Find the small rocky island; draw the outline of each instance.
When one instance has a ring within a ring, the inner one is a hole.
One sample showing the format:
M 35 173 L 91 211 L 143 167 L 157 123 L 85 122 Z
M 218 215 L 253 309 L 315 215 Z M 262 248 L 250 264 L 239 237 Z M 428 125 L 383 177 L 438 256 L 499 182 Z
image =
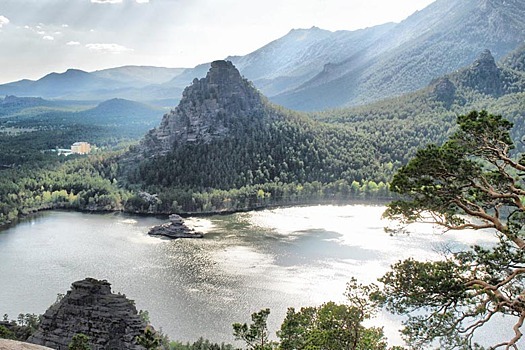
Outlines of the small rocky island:
M 152 227 L 148 233 L 154 236 L 162 236 L 174 239 L 181 238 L 202 238 L 204 234 L 195 231 L 195 230 L 185 225 L 182 217 L 176 214 L 171 214 L 169 217 L 170 222 L 168 223 Z

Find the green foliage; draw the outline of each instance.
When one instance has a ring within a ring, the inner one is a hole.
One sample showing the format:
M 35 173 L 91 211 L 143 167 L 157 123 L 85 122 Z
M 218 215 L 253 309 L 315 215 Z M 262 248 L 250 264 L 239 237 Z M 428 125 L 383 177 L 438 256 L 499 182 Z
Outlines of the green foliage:
M 518 67 L 524 50 L 519 50 L 505 61 L 501 67 L 496 67 L 493 62 L 477 62 L 469 67 L 435 80 L 427 87 L 416 92 L 356 107 L 312 113 L 314 119 L 332 123 L 343 124 L 350 126 L 360 133 L 367 135 L 372 138 L 374 145 L 386 153 L 394 155 L 391 161 L 405 164 L 415 155 L 417 150 L 429 143 L 442 144 L 455 128 L 455 116 L 459 114 L 467 114 L 472 110 L 488 109 L 496 113 L 506 115 L 515 125 L 510 135 L 515 139 L 521 139 L 525 129 L 525 121 L 522 117 L 525 112 L 525 77 Z M 495 93 L 486 93 L 491 90 Z
M 18 326 L 27 328 L 28 329 L 30 333 L 34 333 L 37 329 L 40 323 L 41 319 L 41 315 L 31 314 L 28 313 L 24 314 L 19 314 L 18 317 L 17 322 Z
M 385 350 L 387 345 L 381 328 L 365 328 L 362 324 L 362 311 L 356 307 L 347 305 L 328 302 L 316 308 L 312 307 L 302 308 L 296 312 L 294 308 L 289 308 L 280 330 L 277 334 L 281 341 L 279 346 L 282 350 L 305 349 L 319 349 L 340 350 L 347 349 Z
M 162 340 L 151 326 L 147 326 L 144 330 L 143 334 L 139 335 L 136 339 L 137 343 L 138 344 L 142 346 L 148 350 L 153 350 L 157 349 L 161 346 L 162 342 Z
M 233 334 L 236 340 L 240 340 L 244 341 L 249 349 L 258 350 L 266 350 L 273 349 L 274 345 L 273 342 L 269 341 L 269 335 L 267 325 L 267 319 L 270 313 L 270 309 L 264 309 L 251 315 L 252 323 L 249 325 L 245 323 L 244 324 L 236 323 L 233 324 Z
M 383 350 L 388 347 L 381 328 L 367 328 L 362 325 L 363 321 L 371 317 L 377 309 L 378 303 L 374 300 L 370 300 L 368 296 L 378 294 L 378 287 L 374 285 L 365 286 L 358 284 L 354 278 L 348 283 L 346 295 L 349 304 L 338 304 L 331 302 L 326 303 L 318 307 L 310 307 L 302 308 L 296 312 L 294 308 L 289 308 L 286 317 L 277 333 L 281 341 L 279 346 L 282 350 L 305 349 L 318 349 L 341 350 L 345 349 L 358 350 Z
M 234 345 L 221 343 L 222 344 L 213 343 L 206 339 L 206 340 L 201 337 L 198 340 L 191 344 L 189 343 L 183 344 L 179 342 L 171 342 L 169 349 L 172 350 L 234 350 Z
M 409 259 L 398 263 L 381 280 L 385 285 L 383 295 L 376 294 L 377 300 L 382 300 L 390 310 L 404 315 L 409 313 L 403 333 L 407 342 L 414 347 L 421 347 L 438 340 L 442 348 L 470 348 L 478 346 L 472 340 L 476 331 L 482 331 L 496 314 L 502 314 L 517 318 L 514 328 L 515 337 L 495 345 L 514 349 L 521 336 L 520 329 L 525 318 L 525 308 L 521 298 L 525 287 L 525 238 L 523 229 L 525 225 L 525 186 L 523 156 L 513 152 L 514 146 L 511 136 L 512 123 L 497 115 L 476 111 L 457 117 L 458 129 L 443 146 L 430 145 L 417 152 L 416 156 L 394 176 L 391 186 L 392 190 L 402 195 L 403 199 L 390 203 L 384 215 L 405 224 L 416 222 L 433 222 L 446 230 L 479 229 L 493 229 L 500 242 L 491 248 L 475 246 L 468 250 L 449 254 L 445 260 L 433 262 L 420 262 Z
M 14 332 L 10 330 L 6 327 L 4 325 L 0 325 L 0 338 L 3 339 L 7 339 L 16 340 L 16 337 Z
M 0 338 L 13 339 L 13 340 L 26 341 L 37 329 L 40 323 L 41 319 L 41 315 L 32 314 L 26 313 L 28 314 L 19 314 L 16 321 L 14 320 L 9 320 L 9 316 L 6 314 L 3 315 L 3 321 L 0 322 Z
M 80 333 L 75 335 L 74 335 L 71 341 L 68 345 L 68 349 L 71 350 L 91 350 L 91 347 L 89 341 L 89 337 L 84 334 Z
M 150 324 L 150 319 L 149 312 L 146 310 L 139 310 L 138 314 L 141 319 L 147 324 Z
M 164 156 L 156 156 L 141 163 L 138 168 L 128 173 L 129 182 L 140 184 L 147 190 L 153 187 L 188 189 L 199 192 L 209 188 L 227 190 L 246 186 L 261 185 L 272 183 L 310 183 L 314 182 L 329 183 L 339 180 L 356 181 L 367 179 L 386 182 L 392 173 L 392 169 L 384 166 L 391 161 L 390 155 L 375 148 L 366 135 L 355 132 L 349 128 L 326 125 L 313 122 L 303 116 L 283 111 L 284 117 L 269 121 L 270 116 L 253 120 L 247 118 L 236 120 L 231 126 L 231 134 L 226 137 L 209 142 L 183 143 L 175 145 L 172 151 Z
M 110 180 L 116 178 L 117 165 L 113 158 L 114 154 L 106 154 L 75 159 L 62 163 L 50 163 L 37 166 L 26 166 L 14 169 L 1 171 L 0 184 L 0 225 L 14 221 L 19 217 L 39 210 L 55 208 L 71 208 L 85 210 L 121 210 L 130 194 L 126 191 L 118 187 L 116 180 Z
M 231 118 L 227 120 L 229 135 L 206 142 L 178 142 L 167 155 L 149 154 L 138 156 L 139 162 L 125 163 L 126 157 L 119 168 L 124 176 L 121 182 L 135 190 L 158 194 L 159 202 L 153 211 L 168 212 L 205 212 L 249 209 L 275 204 L 288 204 L 327 200 L 346 200 L 350 198 L 383 198 L 389 196 L 387 182 L 399 164 L 390 153 L 376 147 L 369 136 L 355 131 L 352 127 L 330 125 L 313 121 L 303 115 L 271 106 L 265 115 L 252 118 Z M 146 212 L 150 210 L 150 204 L 135 196 L 129 203 L 129 211 Z M 130 154 L 137 156 L 138 148 Z

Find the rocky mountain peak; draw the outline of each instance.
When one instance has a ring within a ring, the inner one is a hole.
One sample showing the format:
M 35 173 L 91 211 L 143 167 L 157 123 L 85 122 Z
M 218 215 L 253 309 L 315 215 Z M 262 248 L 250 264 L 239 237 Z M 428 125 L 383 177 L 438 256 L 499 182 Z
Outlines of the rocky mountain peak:
M 197 142 L 208 143 L 215 139 L 227 136 L 233 125 L 240 119 L 255 118 L 261 115 L 264 110 L 264 98 L 249 81 L 243 78 L 240 73 L 230 61 L 213 61 L 205 78 L 199 79 L 195 78 L 192 84 L 184 90 L 182 99 L 177 107 L 163 117 L 160 126 L 150 132 L 143 141 L 142 145 L 147 149 L 148 153 L 164 154 L 170 151 L 175 144 L 193 143 Z
M 473 64 L 473 68 L 478 68 L 482 70 L 492 70 L 497 69 L 497 66 L 494 58 L 490 50 L 486 49 L 482 52 L 481 52 Z
M 136 344 L 136 337 L 141 334 L 147 325 L 138 314 L 133 302 L 123 295 L 111 293 L 111 284 L 104 280 L 97 280 L 90 277 L 73 283 L 69 292 L 58 302 L 50 307 L 44 314 L 38 330 L 27 341 L 31 343 L 46 346 L 56 349 L 67 349 L 69 343 L 74 335 L 82 333 L 88 336 L 93 349 L 133 349 L 138 350 L 143 348 Z
M 461 79 L 462 85 L 487 95 L 500 96 L 503 90 L 500 70 L 497 66 L 494 58 L 489 50 L 484 50 L 478 57 L 471 66 L 466 69 L 462 75 Z

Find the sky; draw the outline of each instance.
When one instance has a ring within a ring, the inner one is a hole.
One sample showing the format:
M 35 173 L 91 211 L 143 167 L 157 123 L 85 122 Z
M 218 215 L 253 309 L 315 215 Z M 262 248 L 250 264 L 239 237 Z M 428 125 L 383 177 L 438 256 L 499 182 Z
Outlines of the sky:
M 340 30 L 355 30 L 389 22 L 399 22 L 413 13 L 429 5 L 435 0 L 93 0 L 0 0 L 0 83 L 26 79 L 37 79 L 51 72 L 62 72 L 70 68 L 90 71 L 126 65 L 144 65 L 168 67 L 189 67 L 234 55 L 245 55 L 285 35 L 292 29 L 316 27 L 333 31 Z

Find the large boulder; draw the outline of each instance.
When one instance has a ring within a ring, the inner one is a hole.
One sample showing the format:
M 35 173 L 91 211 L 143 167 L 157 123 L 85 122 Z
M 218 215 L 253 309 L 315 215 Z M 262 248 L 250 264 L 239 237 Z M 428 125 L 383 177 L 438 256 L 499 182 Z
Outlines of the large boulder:
M 28 342 L 61 350 L 66 350 L 74 335 L 81 333 L 87 335 L 90 339 L 90 345 L 93 350 L 112 349 L 134 349 L 138 350 L 144 349 L 136 343 L 136 337 L 142 333 L 146 326 L 145 321 L 139 316 L 134 303 L 123 295 L 112 293 L 110 285 L 107 281 L 89 278 L 80 281 L 74 282 L 70 291 L 64 296 L 62 300 L 51 306 L 45 313 L 38 329 L 28 340 Z

